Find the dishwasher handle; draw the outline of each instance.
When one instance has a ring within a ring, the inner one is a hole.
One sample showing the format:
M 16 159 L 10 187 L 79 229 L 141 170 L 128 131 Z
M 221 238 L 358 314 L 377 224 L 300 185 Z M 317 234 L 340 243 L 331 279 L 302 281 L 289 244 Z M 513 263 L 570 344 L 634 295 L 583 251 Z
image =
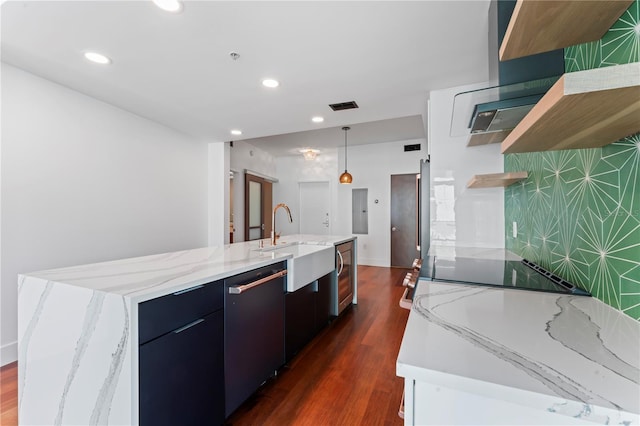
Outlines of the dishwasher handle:
M 252 282 L 239 286 L 229 287 L 229 294 L 233 294 L 235 295 L 240 294 L 262 284 L 287 275 L 287 270 L 283 270 L 268 276 Z
M 342 255 L 339 249 L 337 249 L 336 252 L 337 253 L 339 257 L 340 263 L 339 271 L 337 272 L 337 276 L 339 277 L 343 270 L 344 264 L 344 260 Z

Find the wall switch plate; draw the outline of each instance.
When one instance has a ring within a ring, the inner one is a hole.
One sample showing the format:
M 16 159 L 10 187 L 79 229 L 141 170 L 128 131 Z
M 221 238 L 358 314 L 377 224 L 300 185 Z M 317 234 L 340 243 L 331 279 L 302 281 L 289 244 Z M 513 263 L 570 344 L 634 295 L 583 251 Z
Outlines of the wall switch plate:
M 517 238 L 518 231 L 517 230 L 517 222 L 514 221 L 512 227 L 513 238 Z

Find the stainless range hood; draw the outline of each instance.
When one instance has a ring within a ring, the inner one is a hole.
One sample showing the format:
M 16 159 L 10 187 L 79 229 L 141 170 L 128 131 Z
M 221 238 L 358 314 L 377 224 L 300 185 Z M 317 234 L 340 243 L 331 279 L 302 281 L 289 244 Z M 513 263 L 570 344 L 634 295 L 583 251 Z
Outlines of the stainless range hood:
M 471 114 L 466 113 L 466 117 L 470 117 L 467 126 L 469 133 L 468 146 L 472 146 L 502 142 L 508 135 L 559 78 L 559 75 L 549 78 L 484 89 L 479 93 L 471 93 L 459 94 L 470 96 L 475 100 Z
M 469 135 L 468 146 L 502 142 L 506 137 L 527 114 L 564 72 L 564 52 L 562 48 L 554 51 L 506 61 L 498 62 L 498 86 L 461 93 L 454 97 L 454 112 L 451 131 L 451 136 Z M 497 13 L 497 24 L 498 46 L 492 46 L 496 51 L 490 54 L 497 61 L 497 49 L 505 35 L 516 0 L 499 0 L 490 9 L 490 13 Z M 490 22 L 495 20 L 490 17 Z

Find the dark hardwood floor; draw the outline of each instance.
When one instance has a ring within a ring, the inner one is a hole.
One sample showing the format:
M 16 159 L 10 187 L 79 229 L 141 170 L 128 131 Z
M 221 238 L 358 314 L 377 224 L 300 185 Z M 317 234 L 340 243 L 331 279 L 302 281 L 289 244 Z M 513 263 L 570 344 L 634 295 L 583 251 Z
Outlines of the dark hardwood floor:
M 282 369 L 277 377 L 269 381 L 227 420 L 227 424 L 235 426 L 248 425 L 401 425 L 402 421 L 397 414 L 402 393 L 403 381 L 395 375 L 395 363 L 409 311 L 399 308 L 398 303 L 403 291 L 401 284 L 406 270 L 366 266 L 358 266 L 358 305 L 348 309 L 341 317 L 335 320 L 315 338 L 286 366 Z M 1 411 L 0 424 L 10 426 L 17 425 L 17 363 L 4 366 L 0 371 L 1 396 Z
M 403 292 L 402 281 L 406 272 L 404 269 L 358 266 L 358 305 L 351 308 L 327 327 L 296 356 L 289 365 L 282 369 L 278 377 L 268 382 L 249 400 L 238 409 L 228 420 L 228 425 L 401 425 L 402 421 L 397 414 L 402 394 L 403 380 L 395 376 L 395 363 L 409 311 L 399 307 L 398 302 Z
M 18 379 L 17 378 L 17 363 L 15 362 L 0 368 L 0 425 L 12 426 L 17 425 L 18 421 L 17 408 Z

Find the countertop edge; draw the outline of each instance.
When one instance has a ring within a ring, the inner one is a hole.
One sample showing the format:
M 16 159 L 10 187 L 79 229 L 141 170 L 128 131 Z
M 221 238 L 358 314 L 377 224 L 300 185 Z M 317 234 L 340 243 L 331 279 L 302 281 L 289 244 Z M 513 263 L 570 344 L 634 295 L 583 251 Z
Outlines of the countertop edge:
M 153 285 L 145 288 L 134 291 L 129 294 L 122 294 L 108 291 L 101 289 L 93 289 L 76 285 L 62 281 L 53 280 L 44 276 L 40 276 L 38 272 L 32 273 L 18 274 L 19 283 L 26 278 L 32 278 L 58 285 L 65 285 L 75 289 L 120 296 L 132 303 L 140 303 L 200 285 L 204 285 L 259 268 L 275 264 L 281 262 L 285 262 L 289 259 L 293 258 L 293 254 L 280 254 L 279 257 L 255 261 L 237 268 L 224 271 L 217 274 L 196 278 L 192 280 L 174 285 L 159 284 L 166 287 L 158 288 L 157 291 L 150 290 L 142 294 L 137 294 L 153 287 Z
M 206 284 L 227 278 L 231 276 L 292 259 L 296 254 L 280 250 L 278 253 L 271 253 L 267 250 L 259 255 L 253 255 L 260 252 L 257 241 L 249 241 L 230 244 L 132 257 L 18 274 L 18 286 L 22 285 L 26 278 L 33 278 L 60 285 L 62 284 L 82 290 L 120 296 L 132 303 L 139 303 L 196 286 Z M 356 241 L 357 237 L 353 235 L 325 235 L 294 234 L 283 236 L 291 244 L 315 245 L 327 248 L 336 246 L 345 242 Z M 154 268 L 173 258 L 193 255 L 197 259 L 184 265 L 177 265 L 174 272 L 170 267 L 166 269 L 158 269 L 156 277 Z M 214 253 L 218 257 L 225 256 L 228 251 L 235 252 L 235 257 L 224 261 L 228 263 L 220 266 L 208 267 Z M 135 279 L 119 284 L 117 277 L 124 275 L 141 275 L 137 284 Z M 114 277 L 114 285 L 104 283 L 110 276 Z M 101 284 L 90 284 L 92 280 L 103 280 Z M 199 255 L 203 259 L 197 261 Z
M 621 416 L 634 419 L 631 424 L 640 423 L 640 415 L 620 409 L 618 410 L 594 404 L 586 404 L 582 402 L 523 389 L 511 387 L 499 384 L 427 369 L 410 365 L 396 361 L 396 375 L 405 379 L 418 381 L 458 391 L 479 395 L 483 397 L 511 403 L 538 410 L 546 411 L 576 418 L 576 413 L 587 413 L 585 420 L 598 422 L 597 418 L 601 417 L 617 419 Z

